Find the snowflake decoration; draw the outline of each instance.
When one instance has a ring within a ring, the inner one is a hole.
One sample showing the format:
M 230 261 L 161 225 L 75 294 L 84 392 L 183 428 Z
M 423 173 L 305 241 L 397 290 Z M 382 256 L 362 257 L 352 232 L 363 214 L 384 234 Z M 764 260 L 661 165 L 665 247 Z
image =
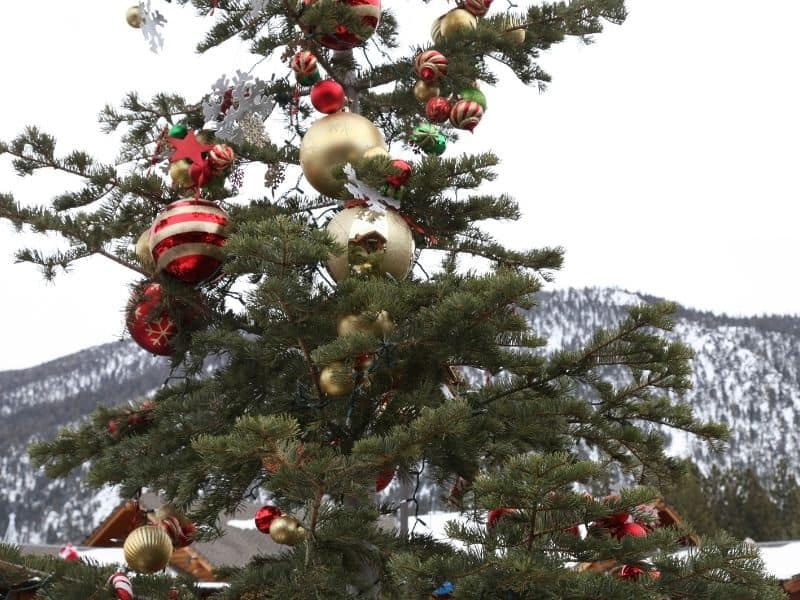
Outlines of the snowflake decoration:
M 234 143 L 241 143 L 246 138 L 240 124 L 245 122 L 254 115 L 259 115 L 264 120 L 269 117 L 276 104 L 274 98 L 256 92 L 256 88 L 265 86 L 263 82 L 254 78 L 250 74 L 237 70 L 231 82 L 226 75 L 221 76 L 213 86 L 213 92 L 211 98 L 203 103 L 203 113 L 206 121 L 217 122 L 216 137 Z
M 142 18 L 141 32 L 148 43 L 152 52 L 157 53 L 163 48 L 164 42 L 164 37 L 159 29 L 167 22 L 165 17 L 157 10 L 152 9 L 151 4 L 151 0 L 145 0 L 139 3 L 139 11 Z
M 147 325 L 146 328 L 146 334 L 150 339 L 154 346 L 167 346 L 175 330 L 174 324 L 170 318 L 164 317 L 158 321 Z
M 394 199 L 384 195 L 374 188 L 359 180 L 352 165 L 348 163 L 344 167 L 343 171 L 347 178 L 348 182 L 344 187 L 357 199 L 364 199 L 369 207 L 378 212 L 385 212 L 387 207 L 397 210 L 400 208 L 400 202 Z

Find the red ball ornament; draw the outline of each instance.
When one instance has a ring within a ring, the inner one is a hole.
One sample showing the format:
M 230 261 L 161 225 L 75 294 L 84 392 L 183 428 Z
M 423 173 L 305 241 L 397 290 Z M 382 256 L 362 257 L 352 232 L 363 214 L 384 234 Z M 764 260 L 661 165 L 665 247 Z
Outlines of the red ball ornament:
M 197 199 L 187 199 L 174 202 L 158 215 L 151 229 L 150 240 L 151 250 L 158 269 L 186 283 L 197 283 L 206 279 L 218 269 L 224 257 L 223 247 L 227 238 L 226 229 L 228 222 L 228 214 L 213 202 Z
M 629 523 L 625 523 L 616 528 L 612 533 L 616 538 L 621 540 L 624 536 L 641 537 L 646 537 L 648 533 L 647 529 L 638 523 L 633 522 Z
M 493 0 L 464 0 L 464 8 L 473 15 L 477 17 L 481 17 L 485 15 L 488 11 Z
M 270 529 L 271 524 L 274 519 L 282 515 L 281 510 L 274 506 L 267 505 L 262 507 L 256 512 L 255 519 L 255 524 L 258 530 L 264 534 L 268 534 Z
M 304 50 L 295 54 L 291 61 L 290 65 L 297 77 L 307 77 L 312 75 L 317 71 L 318 65 L 315 55 L 311 51 Z
M 208 153 L 207 161 L 211 168 L 213 175 L 218 176 L 231 167 L 236 158 L 235 153 L 231 147 L 225 144 L 216 144 Z
M 440 123 L 447 121 L 450 116 L 452 108 L 451 104 L 446 98 L 439 96 L 435 96 L 426 102 L 426 116 L 431 122 Z
M 333 33 L 319 36 L 316 41 L 333 50 L 347 50 L 363 44 L 374 32 L 378 25 L 381 13 L 381 0 L 341 0 L 344 4 L 348 5 L 354 14 L 361 17 L 361 23 L 366 33 L 364 38 L 349 30 L 342 24 L 337 24 Z M 314 35 L 314 27 L 305 27 L 305 32 Z M 303 0 L 306 6 L 313 4 L 317 0 Z
M 428 83 L 434 83 L 439 81 L 447 74 L 448 66 L 448 59 L 436 50 L 429 50 L 419 54 L 415 60 L 415 70 L 418 76 L 424 81 Z
M 516 512 L 514 508 L 502 507 L 501 508 L 493 509 L 489 511 L 487 518 L 487 526 L 494 529 L 501 518 L 507 514 L 511 514 Z
M 116 418 L 113 418 L 108 421 L 107 426 L 107 430 L 112 436 L 117 434 L 119 430 L 119 424 Z
M 162 287 L 156 283 L 149 283 L 140 291 L 135 291 L 132 297 L 127 326 L 131 336 L 137 344 L 151 353 L 163 356 L 168 356 L 172 354 L 171 342 L 177 332 L 177 328 L 174 322 L 166 312 L 159 306 L 162 298 Z
M 386 176 L 387 183 L 397 188 L 401 187 L 407 182 L 411 175 L 412 171 L 411 165 L 404 160 L 396 159 L 391 162 L 391 167 L 397 172 Z
M 343 107 L 346 99 L 344 89 L 339 83 L 332 79 L 327 79 L 314 84 L 310 92 L 310 98 L 313 106 L 319 111 L 323 113 L 330 114 L 340 111 Z
M 189 173 L 193 186 L 194 187 L 199 188 L 207 184 L 211 179 L 214 174 L 212 167 L 208 160 L 205 160 L 199 163 L 192 163 L 189 168 Z
M 480 121 L 483 115 L 483 109 L 478 102 L 471 100 L 461 99 L 454 104 L 450 115 L 450 121 L 454 127 L 472 132 Z
M 384 490 L 391 483 L 394 478 L 395 474 L 395 469 L 391 467 L 387 467 L 379 473 L 376 479 L 375 488 L 375 492 L 380 492 Z

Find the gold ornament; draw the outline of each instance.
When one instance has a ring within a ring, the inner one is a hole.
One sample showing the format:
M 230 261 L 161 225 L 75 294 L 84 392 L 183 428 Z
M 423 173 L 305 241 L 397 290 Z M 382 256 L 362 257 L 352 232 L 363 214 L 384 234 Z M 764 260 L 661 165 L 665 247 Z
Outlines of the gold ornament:
M 173 551 L 172 543 L 167 533 L 161 527 L 146 525 L 133 530 L 126 539 L 123 547 L 125 560 L 130 568 L 140 573 L 153 573 L 163 570 L 168 564 Z
M 300 148 L 300 163 L 305 177 L 317 191 L 331 197 L 339 197 L 344 189 L 344 181 L 336 178 L 333 171 L 346 163 L 357 163 L 362 160 L 365 154 L 377 147 L 386 151 L 386 145 L 382 133 L 372 122 L 358 114 L 349 112 L 338 112 L 324 117 L 313 123 L 304 136 Z
M 387 311 L 383 309 L 376 317 L 375 324 L 375 328 L 379 336 L 388 334 L 394 329 L 395 325 Z
M 374 324 L 361 315 L 350 314 L 340 317 L 337 323 L 337 334 L 340 336 L 344 336 L 362 332 L 367 333 L 373 332 Z
M 293 546 L 305 539 L 306 535 L 306 531 L 302 526 L 298 520 L 291 516 L 283 515 L 272 520 L 269 529 L 269 534 L 276 543 Z
M 416 83 L 413 89 L 414 97 L 420 102 L 424 103 L 434 97 L 440 95 L 440 88 L 437 86 L 419 79 Z
M 504 29 L 503 36 L 516 45 L 521 46 L 524 42 L 526 35 L 526 28 L 510 29 L 513 28 L 518 27 L 523 24 L 516 19 L 507 19 L 504 24 Z
M 384 157 L 389 158 L 391 157 L 390 153 L 383 147 L 377 146 L 366 151 L 362 156 L 362 160 L 372 159 L 378 157 Z
M 435 44 L 443 39 L 453 35 L 460 31 L 477 28 L 478 18 L 464 9 L 456 8 L 435 20 L 432 26 L 431 33 L 432 38 Z
M 174 187 L 181 189 L 193 187 L 192 179 L 190 173 L 191 161 L 187 159 L 181 159 L 170 164 L 169 170 L 169 174 L 173 182 Z
M 156 265 L 152 255 L 150 243 L 150 229 L 144 231 L 138 239 L 135 251 L 140 264 L 145 271 L 150 274 L 154 273 L 156 269 Z
M 139 28 L 143 25 L 143 21 L 139 6 L 135 5 L 127 9 L 126 14 L 126 20 L 129 26 L 133 28 Z
M 326 265 L 335 282 L 341 281 L 352 275 L 379 275 L 389 274 L 396 279 L 404 279 L 410 271 L 413 263 L 415 246 L 411 229 L 403 218 L 393 211 L 378 211 L 365 207 L 360 206 L 343 209 L 328 222 L 326 229 L 336 242 L 346 249 L 342 254 L 330 255 Z
M 336 397 L 350 394 L 354 388 L 354 383 L 350 371 L 344 362 L 333 362 L 321 370 L 319 378 L 320 387 L 325 394 Z

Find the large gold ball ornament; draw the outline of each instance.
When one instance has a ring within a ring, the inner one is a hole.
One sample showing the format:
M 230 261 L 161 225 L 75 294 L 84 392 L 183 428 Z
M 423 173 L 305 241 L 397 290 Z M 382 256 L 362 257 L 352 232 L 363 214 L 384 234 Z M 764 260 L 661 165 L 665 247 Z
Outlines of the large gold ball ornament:
M 290 516 L 283 515 L 272 520 L 269 529 L 269 534 L 276 543 L 293 546 L 305 539 L 306 535 L 306 531 L 302 526 L 298 520 Z
M 190 174 L 191 162 L 187 159 L 181 159 L 170 164 L 169 170 L 169 174 L 172 180 L 174 187 L 181 189 L 189 188 L 193 186 L 192 178 Z
M 414 97 L 420 102 L 426 102 L 432 98 L 440 95 L 440 88 L 423 80 L 418 80 L 413 89 Z
M 155 273 L 156 265 L 152 255 L 150 243 L 150 230 L 146 229 L 140 236 L 137 241 L 135 250 L 139 263 L 146 272 L 151 274 Z
M 431 29 L 431 36 L 434 43 L 439 42 L 441 39 L 446 38 L 464 30 L 477 28 L 478 19 L 465 9 L 456 8 L 435 20 Z
M 413 264 L 415 245 L 411 229 L 403 218 L 393 211 L 378 211 L 359 206 L 344 209 L 335 215 L 327 224 L 326 229 L 336 242 L 346 249 L 342 254 L 330 256 L 326 265 L 334 280 L 341 281 L 353 275 L 370 275 L 379 276 L 388 274 L 398 280 L 406 278 Z
M 385 148 L 380 146 L 376 146 L 366 151 L 362 156 L 362 160 L 365 160 L 379 157 L 383 157 L 390 158 L 391 156 L 389 152 Z
M 503 28 L 507 30 L 502 33 L 504 37 L 516 45 L 520 46 L 524 43 L 526 36 L 526 28 L 510 29 L 518 26 L 522 24 L 514 19 L 507 19 Z
M 139 6 L 135 5 L 127 9 L 126 14 L 126 21 L 130 27 L 135 28 L 139 28 L 143 25 L 143 21 Z
M 173 551 L 173 545 L 167 533 L 159 527 L 147 525 L 133 530 L 126 539 L 123 547 L 125 560 L 130 568 L 140 573 L 153 573 L 163 570 L 168 564 Z
M 300 163 L 305 177 L 318 192 L 331 197 L 339 197 L 344 189 L 344 181 L 335 177 L 335 170 L 348 162 L 355 164 L 361 161 L 366 153 L 376 148 L 387 149 L 383 135 L 373 123 L 361 115 L 349 112 L 340 112 L 325 116 L 313 123 L 304 136 L 300 148 Z
M 319 378 L 320 387 L 325 394 L 336 397 L 348 395 L 353 392 L 354 386 L 351 371 L 344 362 L 333 362 L 321 370 Z

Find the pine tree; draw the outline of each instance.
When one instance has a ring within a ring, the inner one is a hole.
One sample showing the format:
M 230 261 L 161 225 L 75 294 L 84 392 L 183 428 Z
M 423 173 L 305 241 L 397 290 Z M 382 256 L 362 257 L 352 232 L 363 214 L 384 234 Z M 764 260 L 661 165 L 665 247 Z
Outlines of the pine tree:
M 448 598 L 448 581 L 456 598 L 726 598 L 780 598 L 778 588 L 763 573 L 756 551 L 725 536 L 705 540 L 701 549 L 675 556 L 686 530 L 662 528 L 643 536 L 615 535 L 625 517 L 659 496 L 658 486 L 680 474 L 681 464 L 665 455 L 661 426 L 687 430 L 718 447 L 725 428 L 698 420 L 678 397 L 689 385 L 691 351 L 668 337 L 674 305 L 636 306 L 616 328 L 599 331 L 578 350 L 548 352 L 523 313 L 541 311 L 534 296 L 562 264 L 561 249 L 510 250 L 480 228 L 481 221 L 520 219 L 519 207 L 509 196 L 487 194 L 481 186 L 497 177 L 495 153 L 438 155 L 442 141 L 431 129 L 409 135 L 421 121 L 419 101 L 413 95 L 416 56 L 427 48 L 398 49 L 398 20 L 385 8 L 368 52 L 327 50 L 323 40 L 346 32 L 365 39 L 370 29 L 346 4 L 192 0 L 201 14 L 216 9 L 216 22 L 198 48 L 203 52 L 236 37 L 248 41 L 256 57 L 292 56 L 297 49 L 310 49 L 328 76 L 343 85 L 351 105 L 397 147 L 411 139 L 431 152 L 412 161 L 412 177 L 396 185 L 397 167 L 384 152 L 350 157 L 361 185 L 401 198 L 399 212 L 410 223 L 418 252 L 438 251 L 443 261 L 434 272 L 391 277 L 384 274 L 382 246 L 397 240 L 369 236 L 343 247 L 322 225 L 349 197 L 341 190 L 344 168 L 338 163 L 325 172 L 332 196 L 320 195 L 291 177 L 301 159 L 297 144 L 313 122 L 306 97 L 314 72 L 301 72 L 301 87 L 289 75 L 253 82 L 247 93 L 228 82 L 204 100 L 245 169 L 265 164 L 268 195 L 259 199 L 238 198 L 230 181 L 175 166 L 174 180 L 228 209 L 229 225 L 221 270 L 198 285 L 186 285 L 139 262 L 131 247 L 165 204 L 185 196 L 151 166 L 169 156 L 164 130 L 174 137 L 205 127 L 204 105 L 167 92 L 145 101 L 132 92 L 118 108 L 106 107 L 99 118 L 106 129 L 123 133 L 119 163 L 102 164 L 85 152 L 57 153 L 54 138 L 32 126 L 1 148 L 21 176 L 49 168 L 73 174 L 85 182 L 81 190 L 58 195 L 48 207 L 25 208 L 8 195 L 0 195 L 0 216 L 40 232 L 59 232 L 71 242 L 69 250 L 48 255 L 31 248 L 19 251 L 18 260 L 39 264 L 48 280 L 83 257 L 98 253 L 162 284 L 165 311 L 177 322 L 171 362 L 183 372 L 136 410 L 98 408 L 89 421 L 31 449 L 33 460 L 56 478 L 91 460 L 89 485 L 119 484 L 125 497 L 148 487 L 188 511 L 203 538 L 214 539 L 218 517 L 258 490 L 268 490 L 281 510 L 301 521 L 306 537 L 277 556 L 257 557 L 244 569 L 232 571 L 224 598 Z M 437 31 L 435 48 L 448 59 L 447 77 L 439 83 L 441 94 L 475 99 L 474 81 L 497 84 L 496 63 L 509 67 L 523 83 L 543 86 L 550 78 L 537 64 L 540 52 L 570 36 L 589 41 L 605 22 L 621 23 L 627 14 L 622 0 L 574 0 L 503 10 Z M 451 523 L 446 533 L 457 545 L 379 527 L 379 516 L 397 512 L 398 500 L 375 504 L 375 476 L 386 471 L 412 483 L 422 475 L 449 489 L 468 521 Z M 111 597 L 102 568 L 59 565 L 44 594 L 61 600 Z M 223 116 L 261 96 L 274 99 L 290 123 L 284 142 L 241 133 L 252 114 L 232 123 Z M 575 569 L 575 563 L 610 559 L 661 573 L 624 579 Z M 626 473 L 633 485 L 604 500 L 580 492 L 614 468 Z M 351 269 L 334 284 L 319 266 L 332 256 L 343 256 Z M 140 580 L 147 597 L 160 597 L 169 584 L 156 577 Z M 590 526 L 586 538 L 571 534 L 576 523 Z M 487 510 L 508 509 L 487 527 Z M 209 376 L 203 367 L 215 356 L 218 368 Z M 458 141 L 456 129 L 444 128 L 451 145 Z M 480 1 L 466 4 L 480 13 Z

